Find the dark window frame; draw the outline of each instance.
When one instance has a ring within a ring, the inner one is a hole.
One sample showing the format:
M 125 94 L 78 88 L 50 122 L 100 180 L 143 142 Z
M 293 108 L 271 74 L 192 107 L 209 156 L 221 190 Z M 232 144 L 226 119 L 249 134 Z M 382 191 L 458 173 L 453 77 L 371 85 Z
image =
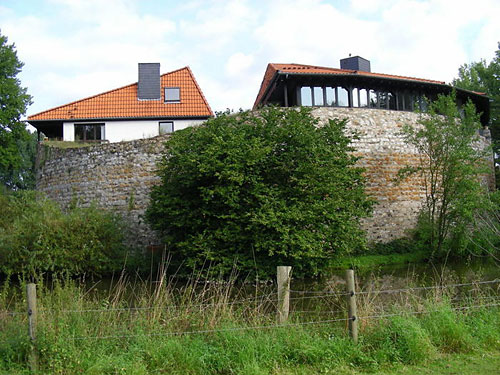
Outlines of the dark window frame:
M 81 142 L 90 142 L 101 141 L 105 140 L 105 123 L 74 123 L 74 140 Z M 89 127 L 94 128 L 92 129 L 93 137 L 91 138 L 87 138 Z M 77 132 L 82 134 L 82 139 L 77 139 Z M 97 130 L 99 127 L 99 133 L 100 138 L 97 138 L 98 134 Z M 77 129 L 81 129 L 80 133 Z
M 171 134 L 175 131 L 174 126 L 174 121 L 160 121 L 158 125 L 159 127 L 159 135 L 166 134 Z M 169 132 L 162 132 L 161 124 L 171 124 L 171 131 Z
M 167 86 L 169 87 L 164 87 L 164 102 L 167 103 L 180 103 L 181 101 L 181 88 L 179 87 L 173 87 Z M 169 90 L 177 90 L 178 94 L 178 98 L 170 99 L 170 95 L 167 95 L 167 91 Z

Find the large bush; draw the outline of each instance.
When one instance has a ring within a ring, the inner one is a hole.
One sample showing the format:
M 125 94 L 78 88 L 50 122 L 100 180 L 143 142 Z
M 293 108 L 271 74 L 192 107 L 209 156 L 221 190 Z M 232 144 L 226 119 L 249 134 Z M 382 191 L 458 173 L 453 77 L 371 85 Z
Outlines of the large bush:
M 113 214 L 93 207 L 85 208 L 75 207 L 64 213 L 58 205 L 41 194 L 33 191 L 21 191 L 13 193 L 0 195 L 0 204 L 2 211 L 0 218 L 0 273 L 21 273 L 36 275 L 45 272 L 64 272 L 70 275 L 86 273 L 100 274 L 121 267 L 126 251 L 123 241 L 123 233 L 121 221 Z
M 265 273 L 280 264 L 295 266 L 294 273 L 318 274 L 333 256 L 346 254 L 363 244 L 363 234 L 359 226 L 359 219 L 370 212 L 372 202 L 365 196 L 362 169 L 355 166 L 356 158 L 350 152 L 350 139 L 344 135 L 345 121 L 332 120 L 320 128 L 308 109 L 288 109 L 266 108 L 258 112 L 243 112 L 233 115 L 225 114 L 209 120 L 205 125 L 178 131 L 167 141 L 164 154 L 159 165 L 160 184 L 153 189 L 147 217 L 154 228 L 161 233 L 174 262 L 181 263 L 190 270 L 209 265 L 212 272 L 227 273 L 234 267 L 241 271 L 258 270 Z

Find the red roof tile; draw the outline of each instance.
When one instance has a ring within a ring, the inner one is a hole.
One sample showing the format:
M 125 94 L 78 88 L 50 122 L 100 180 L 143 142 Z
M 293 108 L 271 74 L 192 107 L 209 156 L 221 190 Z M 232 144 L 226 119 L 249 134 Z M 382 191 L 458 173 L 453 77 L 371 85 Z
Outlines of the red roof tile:
M 28 121 L 47 120 L 126 118 L 186 117 L 208 117 L 214 115 L 195 79 L 189 67 L 186 67 L 161 75 L 161 100 L 137 100 L 137 83 L 122 87 L 35 114 L 28 117 Z M 181 99 L 179 103 L 164 103 L 164 87 L 180 87 Z
M 271 81 L 276 73 L 308 74 L 315 74 L 322 75 L 326 74 L 337 75 L 359 75 L 377 78 L 396 79 L 400 80 L 413 81 L 435 84 L 445 84 L 445 82 L 418 78 L 394 75 L 353 70 L 333 68 L 299 64 L 287 64 L 269 63 L 266 70 L 259 92 L 254 105 L 255 108 L 261 101 Z

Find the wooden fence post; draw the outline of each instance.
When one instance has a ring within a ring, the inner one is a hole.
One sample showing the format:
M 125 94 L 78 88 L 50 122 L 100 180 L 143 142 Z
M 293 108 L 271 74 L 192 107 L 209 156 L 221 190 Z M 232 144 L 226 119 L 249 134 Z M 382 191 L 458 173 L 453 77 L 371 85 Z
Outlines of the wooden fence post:
M 350 269 L 346 271 L 346 286 L 348 307 L 349 331 L 351 337 L 355 344 L 358 342 L 358 321 L 356 300 L 355 285 L 354 270 Z
M 286 323 L 288 318 L 289 312 L 290 288 L 291 272 L 292 266 L 278 266 L 277 269 L 278 300 L 278 323 L 282 324 Z
M 36 284 L 32 283 L 27 284 L 26 290 L 27 296 L 27 300 L 28 328 L 28 333 L 32 346 L 32 348 L 29 357 L 29 365 L 33 373 L 36 373 L 38 370 L 38 357 L 36 349 L 36 328 L 37 314 L 36 291 Z

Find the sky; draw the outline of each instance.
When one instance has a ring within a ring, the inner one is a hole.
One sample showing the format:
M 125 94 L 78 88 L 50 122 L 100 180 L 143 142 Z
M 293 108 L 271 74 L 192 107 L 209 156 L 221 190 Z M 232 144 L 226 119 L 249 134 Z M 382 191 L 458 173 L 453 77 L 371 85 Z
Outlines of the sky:
M 23 85 L 33 97 L 33 103 L 27 111 L 29 115 L 83 98 L 136 82 L 139 62 L 160 62 L 162 74 L 189 65 L 213 111 L 247 109 L 252 108 L 268 63 L 299 63 L 339 68 L 339 59 L 358 55 L 371 61 L 372 72 L 401 75 L 451 82 L 461 65 L 482 59 L 491 60 L 500 40 L 500 0 L 494 0 L 329 0 L 187 0 L 181 1 L 161 0 L 0 0 L 0 33 L 8 37 L 10 43 L 15 43 L 19 59 L 25 64 L 19 76 Z

